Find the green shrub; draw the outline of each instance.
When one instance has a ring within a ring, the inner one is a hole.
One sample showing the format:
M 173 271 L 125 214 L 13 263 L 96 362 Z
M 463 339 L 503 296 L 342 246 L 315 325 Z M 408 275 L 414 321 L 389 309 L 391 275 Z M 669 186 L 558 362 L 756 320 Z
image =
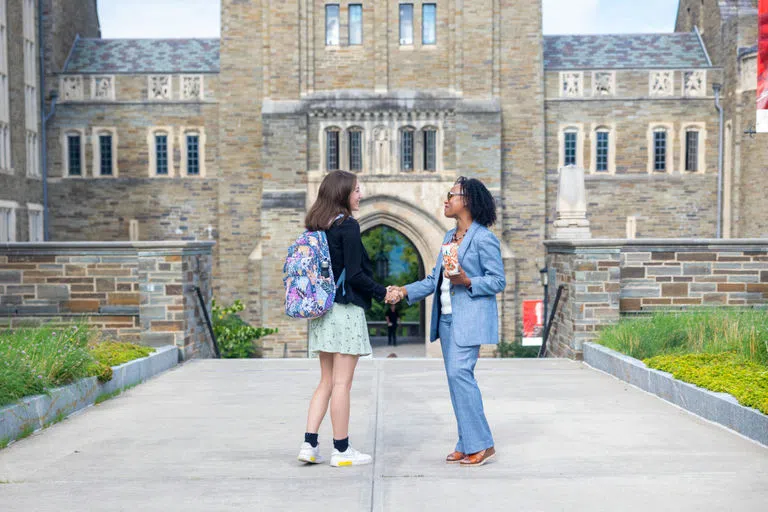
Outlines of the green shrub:
M 255 343 L 259 338 L 277 332 L 277 329 L 254 327 L 241 319 L 237 314 L 244 309 L 244 305 L 237 299 L 230 307 L 220 307 L 214 299 L 212 308 L 213 318 L 213 330 L 218 343 L 222 358 L 248 358 L 261 357 L 260 347 Z
M 755 408 L 768 415 L 768 370 L 765 366 L 746 359 L 743 355 L 733 352 L 727 352 L 718 354 L 702 353 L 679 355 L 662 355 L 644 360 L 649 367 L 670 373 L 677 379 L 705 388 L 712 391 L 730 393 L 743 405 Z
M 127 362 L 146 357 L 155 351 L 153 347 L 142 346 L 130 343 L 122 342 L 107 341 L 91 346 L 91 353 L 97 361 L 109 367 L 123 364 Z
M 502 341 L 497 346 L 497 357 L 504 358 L 534 358 L 538 357 L 540 347 L 536 346 L 525 346 L 514 342 L 510 343 Z

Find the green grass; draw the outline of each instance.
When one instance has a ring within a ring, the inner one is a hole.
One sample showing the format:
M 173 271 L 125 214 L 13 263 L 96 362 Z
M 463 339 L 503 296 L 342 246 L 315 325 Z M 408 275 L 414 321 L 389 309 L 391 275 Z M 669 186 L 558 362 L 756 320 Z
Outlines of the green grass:
M 11 441 L 10 438 L 6 437 L 1 439 L 0 440 L 0 450 L 1 450 L 7 447 Z
M 148 356 L 154 349 L 127 343 L 107 342 L 95 343 L 96 333 L 85 324 L 22 328 L 12 331 L 0 332 L 0 408 L 27 396 L 46 393 L 49 389 L 69 384 L 83 377 L 96 376 L 102 383 L 112 379 L 112 367 L 136 359 Z
M 709 309 L 686 313 L 658 313 L 648 317 L 640 317 L 623 320 L 616 325 L 608 327 L 601 332 L 598 343 L 633 357 L 644 360 L 658 355 L 696 353 L 715 353 L 734 352 L 753 362 L 768 366 L 768 312 L 761 310 Z
M 18 441 L 26 438 L 32 435 L 34 431 L 34 427 L 31 425 L 25 425 L 19 434 L 14 441 Z
M 137 386 L 141 383 L 139 382 L 132 384 L 108 393 L 104 393 L 96 397 L 94 404 L 97 405 L 115 397 Z
M 597 343 L 643 361 L 648 367 L 671 373 L 676 378 L 712 391 L 730 393 L 743 405 L 757 409 L 768 415 L 768 312 L 759 310 L 720 309 L 716 310 L 703 310 L 687 313 L 658 313 L 652 316 L 626 319 L 602 331 Z

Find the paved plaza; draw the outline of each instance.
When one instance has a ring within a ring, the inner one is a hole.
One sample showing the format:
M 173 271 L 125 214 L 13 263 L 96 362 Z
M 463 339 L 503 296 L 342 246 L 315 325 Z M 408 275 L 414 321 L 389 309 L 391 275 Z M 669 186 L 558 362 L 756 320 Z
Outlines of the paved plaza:
M 0 507 L 1 511 L 136 510 L 143 512 L 185 510 L 346 511 L 587 510 L 762 511 L 768 501 L 768 449 L 577 362 L 566 360 L 479 360 L 477 372 L 499 455 L 494 463 L 474 469 L 447 465 L 441 461 L 455 443 L 455 426 L 441 360 L 396 358 L 361 360 L 353 389 L 350 433 L 352 445 L 375 456 L 372 466 L 346 468 L 301 465 L 295 459 L 303 433 L 308 400 L 319 375 L 315 360 L 194 360 L 0 451 Z M 330 454 L 331 431 L 328 418 L 319 435 L 325 456 Z

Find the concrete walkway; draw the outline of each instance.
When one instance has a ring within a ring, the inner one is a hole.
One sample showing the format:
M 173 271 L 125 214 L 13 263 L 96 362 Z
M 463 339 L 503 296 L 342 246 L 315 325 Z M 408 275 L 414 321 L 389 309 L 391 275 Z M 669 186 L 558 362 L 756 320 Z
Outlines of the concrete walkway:
M 353 391 L 351 438 L 353 446 L 375 455 L 374 465 L 348 468 L 300 465 L 295 459 L 304 430 L 307 403 L 319 374 L 314 360 L 194 361 L 0 451 L 0 511 L 136 510 L 141 511 L 210 510 L 361 511 L 576 510 L 764 511 L 768 502 L 768 450 L 586 366 L 567 360 L 480 360 L 477 372 L 499 455 L 496 462 L 480 468 L 462 468 L 441 462 L 455 442 L 455 427 L 441 360 L 361 360 Z M 319 436 L 326 456 L 332 443 L 328 419 Z

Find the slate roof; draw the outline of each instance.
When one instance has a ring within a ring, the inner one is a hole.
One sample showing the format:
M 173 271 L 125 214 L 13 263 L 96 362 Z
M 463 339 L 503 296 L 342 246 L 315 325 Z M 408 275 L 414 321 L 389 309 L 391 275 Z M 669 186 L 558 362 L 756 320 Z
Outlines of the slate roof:
M 606 69 L 651 68 L 667 69 L 674 68 L 691 68 L 712 67 L 696 33 L 661 33 L 657 34 L 576 35 L 544 36 L 544 61 L 546 69 Z
M 76 41 L 70 57 L 63 72 L 89 74 L 106 73 L 217 73 L 219 69 L 219 39 L 95 39 L 81 38 Z

